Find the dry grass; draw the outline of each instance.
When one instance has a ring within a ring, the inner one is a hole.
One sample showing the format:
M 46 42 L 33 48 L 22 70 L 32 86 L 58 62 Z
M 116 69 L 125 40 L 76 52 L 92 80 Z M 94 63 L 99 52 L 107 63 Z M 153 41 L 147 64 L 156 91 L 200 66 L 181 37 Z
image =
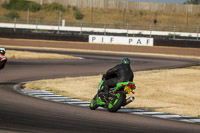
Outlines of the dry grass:
M 200 75 L 200 67 L 196 67 L 199 69 L 193 68 L 176 69 L 170 70 L 153 71 L 143 72 L 138 72 L 135 76 L 135 81 L 138 88 L 137 89 L 135 97 L 136 97 L 136 102 L 129 105 L 129 107 L 137 107 L 149 110 L 179 114 L 193 116 L 197 117 L 200 113 L 200 95 L 199 91 L 200 85 L 199 79 Z
M 139 72 L 136 72 L 134 81 L 137 87 L 135 96 L 136 98 L 135 102 L 128 105 L 128 107 L 140 108 L 148 110 L 163 112 L 170 113 L 185 115 L 197 117 L 200 115 L 200 95 L 199 91 L 200 85 L 199 79 L 200 75 L 200 66 L 185 68 L 181 69 L 159 70 Z M 101 79 L 101 75 L 98 76 L 84 77 L 54 79 L 37 81 L 26 84 L 26 89 L 38 89 L 52 91 L 57 94 L 61 94 L 62 95 L 85 100 L 90 101 L 97 91 L 97 86 Z
M 6 53 L 6 57 L 9 59 L 79 59 L 76 57 L 70 56 L 68 55 L 54 54 L 50 53 L 52 54 L 48 53 L 39 53 L 33 52 L 23 51 L 7 50 Z
M 93 9 L 93 22 L 96 23 L 100 23 L 115 24 L 115 27 L 111 27 L 114 28 L 118 28 L 120 24 L 125 24 L 130 23 L 128 24 L 134 25 L 133 29 L 138 29 L 137 25 L 141 25 L 140 30 L 142 28 L 149 29 L 150 24 L 154 25 L 155 13 L 155 12 L 148 11 L 128 10 L 106 9 Z M 158 21 L 156 28 L 156 29 L 165 30 L 173 30 L 174 25 L 179 26 L 184 26 L 195 27 L 195 33 L 196 31 L 196 27 L 199 27 L 200 15 L 199 13 L 192 13 L 194 14 L 189 13 L 187 17 L 187 13 L 166 12 L 159 11 L 157 14 L 156 18 Z M 49 12 L 42 10 L 41 11 L 35 12 L 30 12 L 30 23 L 35 23 L 36 19 L 38 19 L 41 21 L 47 21 L 49 22 L 54 21 L 55 24 L 57 24 L 59 17 L 59 12 L 57 11 Z M 73 14 L 74 12 L 72 8 L 71 8 L 65 12 L 62 13 L 62 19 L 65 19 L 67 23 L 68 22 L 76 22 L 80 23 L 80 20 L 75 19 Z M 87 23 L 92 21 L 91 17 L 92 12 L 90 8 L 81 8 L 79 9 L 84 15 L 83 22 Z M 26 20 L 27 16 L 27 12 L 20 11 L 18 12 L 20 15 L 20 19 L 22 19 Z M 2 17 L 9 12 L 8 10 L 4 9 L 0 6 L 0 17 Z M 171 26 L 172 28 L 172 29 L 164 29 L 162 28 L 163 24 L 165 26 Z M 184 28 L 179 28 L 180 30 Z M 109 28 L 109 25 L 106 26 Z M 145 26 L 149 26 L 147 27 L 145 28 Z M 125 27 L 123 28 L 126 28 L 126 24 Z
M 100 74 L 99 76 L 81 77 L 71 78 L 65 77 L 67 78 L 52 79 L 37 81 L 31 82 L 27 84 L 26 85 L 26 89 L 30 89 L 45 90 L 53 92 L 56 94 L 59 94 L 64 96 L 68 96 L 73 98 L 77 98 L 85 100 L 90 101 L 91 99 L 97 91 L 98 84 L 101 78 Z

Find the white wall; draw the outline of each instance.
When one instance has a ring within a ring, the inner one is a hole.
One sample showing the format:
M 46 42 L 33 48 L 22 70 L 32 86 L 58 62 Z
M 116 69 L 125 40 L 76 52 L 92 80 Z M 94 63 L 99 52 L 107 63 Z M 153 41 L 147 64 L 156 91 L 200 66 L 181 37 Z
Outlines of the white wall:
M 0 23 L 0 28 L 9 28 L 24 29 L 43 30 L 47 30 L 58 31 L 56 30 L 65 31 L 73 31 L 80 32 L 84 31 L 85 32 L 89 32 L 110 33 L 117 33 L 134 34 L 138 34 L 149 35 L 150 37 L 150 33 L 152 35 L 159 35 L 163 36 L 174 35 L 174 34 L 179 36 L 192 37 L 199 37 L 200 35 L 199 35 L 200 33 L 194 33 L 180 32 L 176 32 L 158 31 L 154 31 L 140 30 L 136 30 L 118 29 L 113 29 L 97 28 L 81 27 L 77 27 L 61 26 L 57 26 L 43 25 L 39 25 L 23 24 L 5 23 Z

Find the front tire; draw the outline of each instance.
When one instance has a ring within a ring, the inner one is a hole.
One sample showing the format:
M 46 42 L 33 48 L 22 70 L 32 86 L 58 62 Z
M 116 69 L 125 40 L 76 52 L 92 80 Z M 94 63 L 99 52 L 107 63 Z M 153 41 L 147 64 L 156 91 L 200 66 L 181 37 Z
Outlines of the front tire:
M 90 105 L 90 109 L 93 110 L 97 109 L 98 108 L 97 101 L 97 96 L 98 98 L 97 94 L 96 94 L 91 101 Z
M 115 112 L 119 109 L 120 109 L 123 103 L 126 96 L 125 95 L 123 92 L 118 92 L 120 93 L 115 94 L 116 99 L 114 101 L 110 101 L 108 105 L 108 111 L 111 112 Z

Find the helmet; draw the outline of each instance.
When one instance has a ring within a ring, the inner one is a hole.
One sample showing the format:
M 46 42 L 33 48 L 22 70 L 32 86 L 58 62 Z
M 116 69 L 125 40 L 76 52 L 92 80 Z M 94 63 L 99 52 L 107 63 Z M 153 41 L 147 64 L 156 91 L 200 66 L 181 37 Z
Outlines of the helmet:
M 1 55 L 5 55 L 5 48 L 0 48 L 0 53 Z
M 123 58 L 121 61 L 122 64 L 130 64 L 130 59 L 128 58 Z

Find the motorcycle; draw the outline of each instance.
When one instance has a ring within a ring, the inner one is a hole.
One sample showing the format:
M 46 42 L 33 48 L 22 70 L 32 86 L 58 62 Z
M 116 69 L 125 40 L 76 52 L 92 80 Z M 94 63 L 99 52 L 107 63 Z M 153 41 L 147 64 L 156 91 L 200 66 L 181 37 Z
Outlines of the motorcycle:
M 4 68 L 6 64 L 7 60 L 6 56 L 3 55 L 5 54 L 1 55 L 0 53 L 0 70 Z M 5 51 L 5 48 L 0 48 L 1 51 Z
M 0 57 L 0 70 L 4 68 L 6 64 L 7 60 L 5 57 Z
M 130 97 L 126 99 L 126 94 L 131 94 L 131 93 L 135 94 L 134 93 L 133 89 L 134 91 L 136 88 L 135 83 L 131 82 L 130 81 L 126 82 L 117 83 L 115 87 L 114 88 L 110 88 L 109 93 L 109 95 L 107 99 L 105 99 L 104 92 L 101 91 L 104 80 L 103 78 L 98 87 L 98 91 L 96 95 L 95 95 L 91 101 L 90 105 L 90 109 L 93 110 L 97 109 L 98 107 L 102 107 L 106 108 L 109 112 L 115 112 L 121 108 L 121 106 L 125 106 L 130 103 L 133 102 L 134 98 L 135 97 L 131 96 Z

